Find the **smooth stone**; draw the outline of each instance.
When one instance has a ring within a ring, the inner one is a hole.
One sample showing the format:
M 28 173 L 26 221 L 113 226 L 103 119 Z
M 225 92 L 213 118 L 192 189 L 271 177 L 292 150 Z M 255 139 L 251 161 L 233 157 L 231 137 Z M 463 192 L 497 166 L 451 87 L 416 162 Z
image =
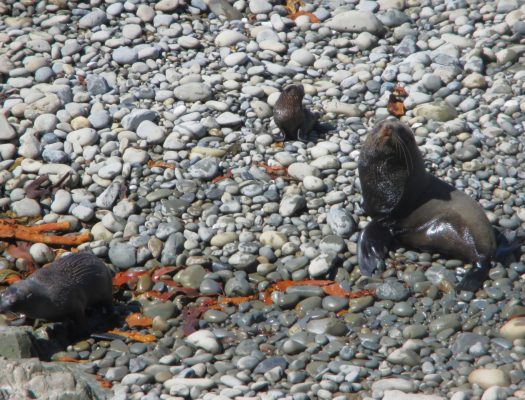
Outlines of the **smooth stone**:
M 291 196 L 286 196 L 282 198 L 279 208 L 279 214 L 284 217 L 288 217 L 296 214 L 303 210 L 306 206 L 306 201 L 304 197 L 300 195 L 289 195 Z
M 509 341 L 513 341 L 517 339 L 525 339 L 525 317 L 516 317 L 504 323 L 500 329 L 500 335 Z
M 349 117 L 360 117 L 362 114 L 362 112 L 357 104 L 351 104 L 338 101 L 329 101 L 324 106 L 324 111 L 327 113 L 331 113 L 340 114 Z
M 350 214 L 346 210 L 339 208 L 331 208 L 327 215 L 327 222 L 331 229 L 334 234 L 346 238 L 350 237 L 354 232 L 357 226 L 354 220 Z
M 54 253 L 50 247 L 43 243 L 35 243 L 29 248 L 29 253 L 35 262 L 42 265 L 50 262 L 54 260 Z
M 430 103 L 422 104 L 418 106 L 414 109 L 414 115 L 420 117 L 424 117 L 429 120 L 444 122 L 454 119 L 458 116 L 457 110 L 447 103 L 443 101 L 437 101 Z
M 387 360 L 388 361 L 394 364 L 402 365 L 415 366 L 419 365 L 421 361 L 419 356 L 414 350 L 406 349 L 397 349 L 388 355 Z
M 308 267 L 308 272 L 311 277 L 315 279 L 323 277 L 327 275 L 331 271 L 335 264 L 336 258 L 335 254 L 321 254 L 313 259 Z
M 344 336 L 348 332 L 348 328 L 343 320 L 335 318 L 322 318 L 320 319 L 312 320 L 307 323 L 306 331 L 316 334 L 325 334 L 335 336 Z
M 220 343 L 217 339 L 215 335 L 209 330 L 202 329 L 192 333 L 186 339 L 187 342 L 194 346 L 202 349 L 213 354 L 217 354 L 222 351 L 222 347 Z
M 275 250 L 281 249 L 288 239 L 284 233 L 275 231 L 265 231 L 260 235 L 259 240 L 263 246 L 268 246 Z
M 415 381 L 399 378 L 385 378 L 376 381 L 372 383 L 371 387 L 373 392 L 382 392 L 390 390 L 396 390 L 401 391 L 406 393 L 415 392 L 418 386 Z
M 85 15 L 78 21 L 78 25 L 82 28 L 88 29 L 93 28 L 102 24 L 107 21 L 107 17 L 105 12 L 99 8 L 95 8 L 94 10 Z
M 27 198 L 22 199 L 11 203 L 11 208 L 14 213 L 19 217 L 37 217 L 41 215 L 41 209 L 39 204 L 36 200 Z
M 430 333 L 437 334 L 442 331 L 448 329 L 452 329 L 455 331 L 459 330 L 461 326 L 461 321 L 458 315 L 452 314 L 446 314 L 439 317 L 430 322 L 429 327 Z
M 468 381 L 472 384 L 476 384 L 485 390 L 493 386 L 507 387 L 511 384 L 508 377 L 501 369 L 482 368 L 478 368 L 471 372 L 468 377 Z
M 366 11 L 359 11 L 353 10 L 338 13 L 335 17 L 325 22 L 324 25 L 331 29 L 341 32 L 354 32 L 358 33 L 363 32 L 368 32 L 372 34 L 381 34 L 385 28 L 381 22 L 372 12 Z
M 136 132 L 138 137 L 145 140 L 149 143 L 156 144 L 161 143 L 165 140 L 166 134 L 165 127 L 159 126 L 153 122 L 148 120 L 145 120 L 140 123 L 137 128 Z
M 379 299 L 384 300 L 400 301 L 406 299 L 410 293 L 409 289 L 405 287 L 403 283 L 398 281 L 388 281 L 377 286 L 376 291 L 376 295 Z
M 288 170 L 289 175 L 299 180 L 303 180 L 307 176 L 312 176 L 319 177 L 320 173 L 319 169 L 312 166 L 308 164 L 300 162 L 296 162 L 289 165 Z
M 109 251 L 108 255 L 111 262 L 114 266 L 120 269 L 127 269 L 132 267 L 136 265 L 136 254 L 135 249 L 132 245 L 125 243 L 115 243 L 109 247 Z
M 194 102 L 199 101 L 203 102 L 211 99 L 212 95 L 211 88 L 207 85 L 203 83 L 197 82 L 189 82 L 179 86 L 174 89 L 174 93 L 175 97 L 179 100 L 190 102 Z
M 154 121 L 157 117 L 156 112 L 150 110 L 142 109 L 134 109 L 122 119 L 121 124 L 124 129 L 128 130 L 135 131 L 142 122 L 147 120 L 150 121 Z
M 4 114 L 0 112 L 0 140 L 6 141 L 14 139 L 16 136 L 16 132 L 8 121 Z
M 228 47 L 236 44 L 240 42 L 244 42 L 249 41 L 247 37 L 241 33 L 233 30 L 226 29 L 220 32 L 216 37 L 214 41 L 215 45 L 219 47 Z
M 210 157 L 201 160 L 197 162 L 190 167 L 188 171 L 193 179 L 199 179 L 210 180 L 217 176 L 219 172 L 219 160 L 214 157 Z
M 132 64 L 138 60 L 138 54 L 136 50 L 132 48 L 126 46 L 122 46 L 113 50 L 112 57 L 114 61 L 121 65 Z
M 224 233 L 219 233 L 212 237 L 210 243 L 213 246 L 219 247 L 221 248 L 230 243 L 236 242 L 238 239 L 238 234 L 234 232 L 222 232 Z
M 446 398 L 438 395 L 418 393 L 411 394 L 407 394 L 399 390 L 386 390 L 383 394 L 382 400 L 446 400 Z

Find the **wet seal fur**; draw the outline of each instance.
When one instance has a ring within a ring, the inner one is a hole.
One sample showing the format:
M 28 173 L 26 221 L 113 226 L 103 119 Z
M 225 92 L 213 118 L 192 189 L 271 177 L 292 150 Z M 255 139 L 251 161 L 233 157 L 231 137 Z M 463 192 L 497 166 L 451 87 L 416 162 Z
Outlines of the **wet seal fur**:
M 302 102 L 304 95 L 304 87 L 301 85 L 288 85 L 282 92 L 274 105 L 273 114 L 275 122 L 283 134 L 286 140 L 298 140 L 306 142 L 308 134 L 314 127 L 319 119 L 319 114 L 311 112 L 303 106 Z
M 77 328 L 85 325 L 85 311 L 87 307 L 101 305 L 110 307 L 113 301 L 112 286 L 112 273 L 105 263 L 93 254 L 82 252 L 68 255 L 60 258 L 46 267 L 41 268 L 24 280 L 19 281 L 13 284 L 0 295 L 0 313 L 8 311 L 25 314 L 30 319 L 43 319 L 49 321 L 61 321 L 71 319 L 77 323 Z
M 361 149 L 358 164 L 363 200 L 364 210 L 372 219 L 360 235 L 358 243 L 358 262 L 363 275 L 369 276 L 382 267 L 389 250 L 396 244 L 408 247 L 435 252 L 472 263 L 473 268 L 467 272 L 457 287 L 458 290 L 474 291 L 480 288 L 487 277 L 492 262 L 495 258 L 497 246 L 495 232 L 481 206 L 472 198 L 426 171 L 421 153 L 415 141 L 412 131 L 400 121 L 390 119 L 378 123 L 367 137 Z

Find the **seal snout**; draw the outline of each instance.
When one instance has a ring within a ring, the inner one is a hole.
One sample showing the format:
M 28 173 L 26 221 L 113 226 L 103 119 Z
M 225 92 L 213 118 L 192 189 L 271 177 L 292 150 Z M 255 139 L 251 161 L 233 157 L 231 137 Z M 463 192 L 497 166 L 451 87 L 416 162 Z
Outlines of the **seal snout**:
M 391 138 L 394 132 L 391 126 L 389 125 L 384 125 L 380 127 L 379 132 L 379 139 L 381 144 L 383 145 L 388 142 Z

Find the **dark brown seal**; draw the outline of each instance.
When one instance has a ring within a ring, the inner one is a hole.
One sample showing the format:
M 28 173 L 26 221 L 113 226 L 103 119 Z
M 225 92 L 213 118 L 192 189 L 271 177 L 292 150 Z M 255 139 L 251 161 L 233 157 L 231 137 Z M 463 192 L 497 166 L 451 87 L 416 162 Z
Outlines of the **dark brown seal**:
M 469 196 L 427 172 L 424 166 L 424 162 L 411 130 L 398 120 L 387 120 L 378 124 L 367 137 L 360 151 L 358 166 L 363 199 L 364 211 L 373 218 L 360 235 L 358 246 L 358 260 L 361 271 L 364 275 L 370 275 L 381 267 L 390 248 L 397 243 L 407 247 L 436 252 L 471 263 L 473 267 L 463 278 L 457 288 L 461 290 L 477 290 L 484 282 L 496 253 L 496 241 L 495 232 L 480 205 Z
M 317 122 L 319 116 L 311 112 L 303 106 L 302 102 L 304 95 L 304 87 L 301 85 L 289 85 L 281 93 L 274 106 L 274 121 L 285 137 L 285 140 L 294 140 L 307 141 L 307 135 L 314 127 Z
M 112 300 L 112 273 L 103 261 L 91 253 L 77 253 L 62 257 L 48 266 L 40 269 L 35 272 L 26 279 L 16 282 L 3 292 L 0 298 L 0 312 L 10 311 L 24 314 L 28 317 L 34 319 L 44 319 L 50 321 L 58 321 L 71 319 L 83 326 L 85 322 L 85 311 L 88 306 L 102 305 L 111 306 Z

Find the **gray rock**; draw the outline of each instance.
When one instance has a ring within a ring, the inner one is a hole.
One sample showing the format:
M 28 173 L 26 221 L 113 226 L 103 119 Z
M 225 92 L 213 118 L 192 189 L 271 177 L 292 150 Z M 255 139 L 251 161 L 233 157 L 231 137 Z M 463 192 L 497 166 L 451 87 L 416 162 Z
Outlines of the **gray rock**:
M 127 269 L 132 267 L 136 265 L 136 253 L 135 249 L 132 245 L 125 243 L 115 243 L 110 246 L 108 255 L 111 262 L 114 266 L 120 269 Z
M 219 16 L 222 16 L 230 20 L 240 20 L 243 15 L 226 0 L 203 0 L 206 4 L 213 13 Z
M 177 257 L 183 249 L 185 240 L 183 235 L 179 231 L 174 233 L 170 234 L 167 240 L 162 251 L 161 259 L 161 263 L 165 265 L 172 265 L 176 263 Z
M 296 214 L 303 210 L 306 206 L 306 201 L 304 197 L 300 195 L 292 195 L 290 196 L 286 196 L 282 198 L 279 208 L 279 213 L 284 217 L 288 217 Z
M 2 326 L 0 329 L 0 357 L 4 357 L 8 359 L 17 359 L 28 358 L 36 356 L 37 352 L 34 344 L 36 340 L 34 336 L 31 328 L 22 326 L 21 327 L 11 326 Z
M 119 64 L 123 65 L 128 64 L 132 64 L 138 60 L 138 54 L 136 50 L 132 48 L 126 46 L 122 46 L 113 50 L 112 56 L 113 60 Z
M 122 119 L 121 124 L 124 129 L 129 130 L 135 131 L 137 129 L 141 122 L 146 121 L 155 121 L 158 115 L 154 111 L 143 109 L 134 109 Z
M 42 362 L 35 358 L 19 360 L 10 360 L 0 359 L 0 368 L 4 371 L 11 371 L 0 375 L 0 385 L 2 389 L 2 395 L 12 399 L 27 398 L 27 392 L 36 398 L 44 400 L 61 399 L 93 400 L 106 398 L 110 397 L 110 392 L 102 388 L 100 384 L 91 376 L 81 371 L 78 366 L 62 364 Z
M 7 120 L 7 119 L 4 114 L 0 112 L 0 140 L 5 141 L 7 141 L 15 138 L 16 136 L 16 132 Z
M 379 299 L 384 300 L 400 301 L 406 299 L 409 294 L 409 289 L 405 287 L 403 283 L 398 281 L 390 280 L 379 285 L 376 289 L 376 295 Z
M 176 98 L 183 101 L 194 102 L 199 101 L 203 102 L 211 99 L 212 95 L 211 88 L 207 85 L 203 83 L 197 82 L 191 82 L 179 86 L 174 89 L 174 94 Z
M 105 78 L 99 75 L 92 74 L 87 76 L 87 88 L 89 93 L 94 96 L 104 94 L 110 91 L 110 88 Z
M 97 207 L 103 209 L 110 209 L 116 201 L 120 194 L 121 190 L 121 184 L 118 182 L 113 182 L 97 197 L 96 202 Z
M 78 22 L 79 26 L 82 28 L 93 28 L 102 24 L 107 21 L 107 17 L 105 12 L 98 8 L 95 9 L 82 17 Z
M 351 236 L 354 232 L 356 228 L 356 224 L 354 220 L 350 214 L 346 210 L 338 208 L 331 208 L 327 215 L 327 222 L 331 229 L 334 234 L 342 237 L 347 238 Z
M 197 162 L 189 168 L 189 172 L 193 179 L 199 179 L 210 180 L 217 176 L 219 171 L 219 159 L 214 157 L 210 157 L 201 160 Z
M 379 19 L 372 13 L 368 11 L 358 11 L 355 10 L 349 11 L 342 12 L 324 23 L 328 28 L 342 32 L 368 32 L 375 35 L 383 33 L 385 28 Z
M 12 211 L 15 212 L 18 217 L 36 217 L 41 215 L 41 209 L 39 203 L 33 199 L 25 198 L 18 201 L 12 202 L 11 207 Z

